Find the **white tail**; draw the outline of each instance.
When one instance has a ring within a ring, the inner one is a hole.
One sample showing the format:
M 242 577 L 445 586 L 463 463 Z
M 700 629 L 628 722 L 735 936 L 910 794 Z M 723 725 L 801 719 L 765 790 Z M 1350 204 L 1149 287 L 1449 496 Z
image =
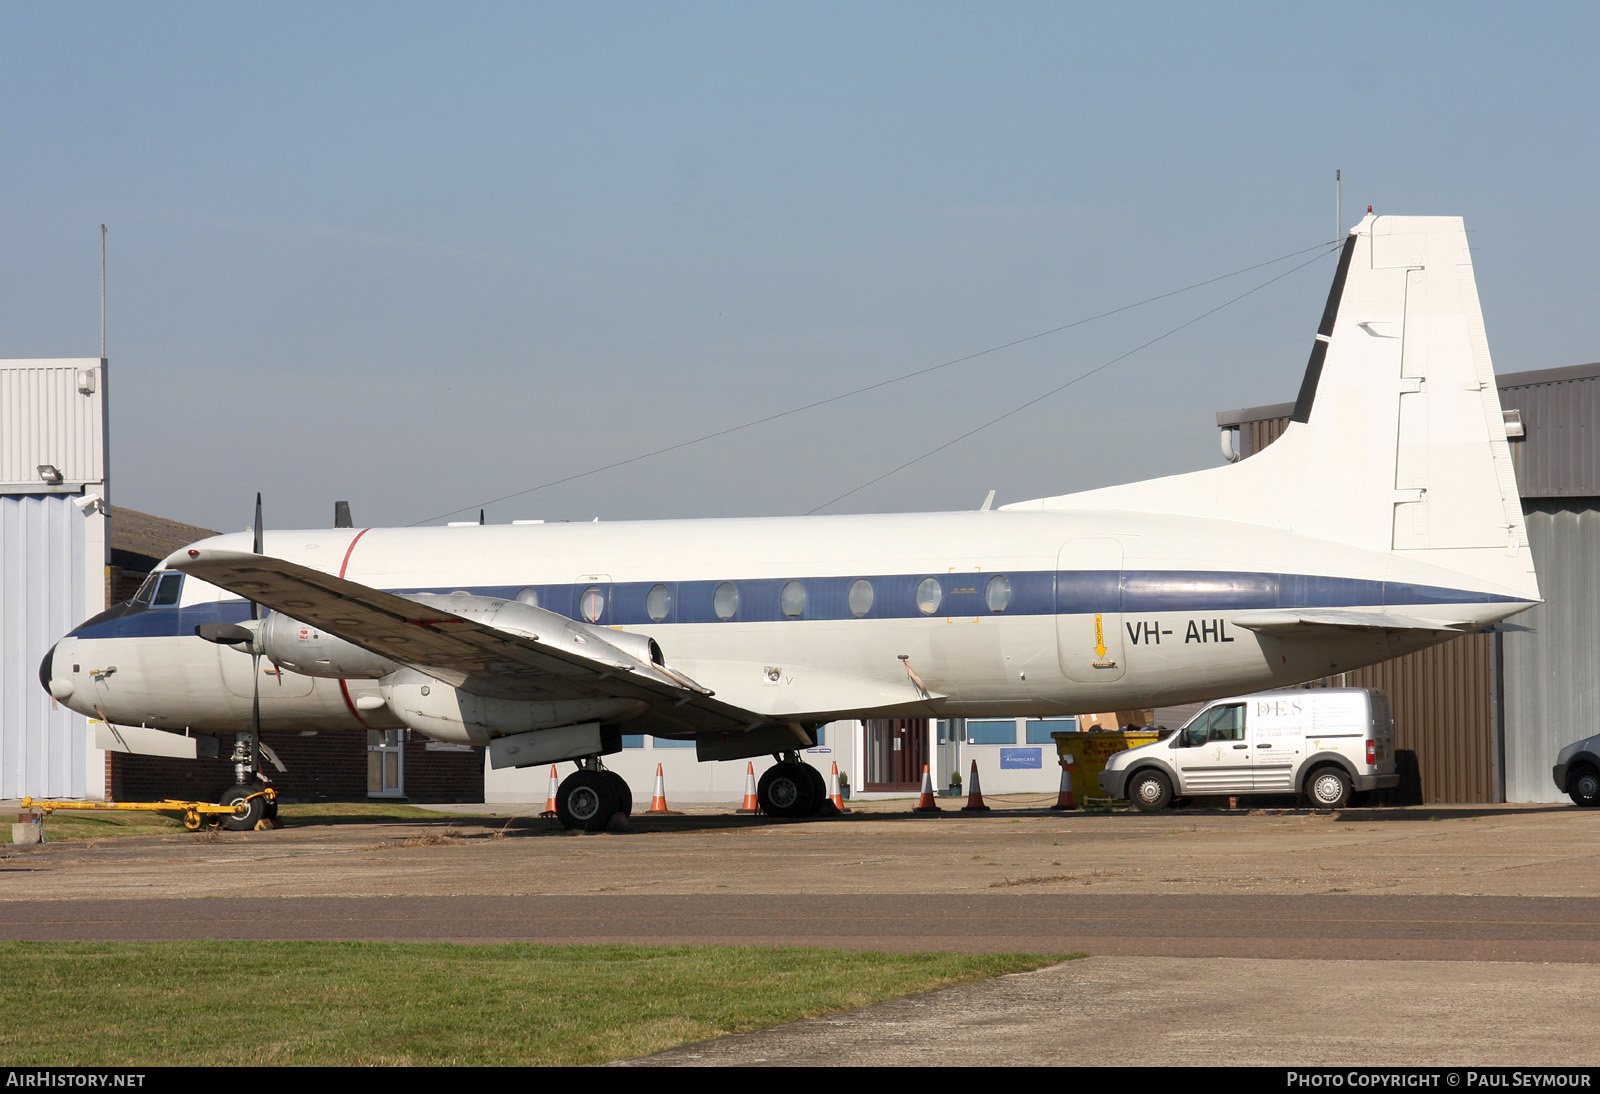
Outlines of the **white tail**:
M 1374 550 L 1391 551 L 1467 575 L 1479 588 L 1533 601 L 1538 595 L 1464 228 L 1458 217 L 1376 217 L 1369 214 L 1347 238 L 1290 425 L 1276 442 L 1254 458 L 1205 471 L 1007 506 L 1025 508 L 1150 512 L 1238 521 Z

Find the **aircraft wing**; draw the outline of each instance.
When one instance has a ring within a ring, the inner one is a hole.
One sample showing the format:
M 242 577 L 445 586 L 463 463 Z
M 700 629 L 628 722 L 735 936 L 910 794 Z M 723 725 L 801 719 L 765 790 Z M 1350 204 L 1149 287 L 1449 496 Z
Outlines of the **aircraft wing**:
M 1319 608 L 1248 612 L 1231 617 L 1230 622 L 1237 627 L 1277 637 L 1324 636 L 1331 632 L 1364 629 L 1387 631 L 1409 631 L 1424 630 L 1445 633 L 1465 633 L 1466 628 L 1387 612 L 1338 608 Z
M 715 732 L 741 732 L 779 721 L 714 698 L 710 691 L 671 669 L 636 656 L 605 641 L 606 628 L 588 627 L 546 610 L 528 609 L 544 626 L 535 633 L 515 633 L 441 609 L 434 604 L 376 589 L 271 556 L 237 551 L 190 549 L 172 556 L 166 564 L 403 665 L 422 671 L 462 690 L 492 698 L 531 701 L 632 698 L 648 704 L 648 711 L 627 723 L 630 731 L 680 737 Z M 428 599 L 448 603 L 449 596 Z

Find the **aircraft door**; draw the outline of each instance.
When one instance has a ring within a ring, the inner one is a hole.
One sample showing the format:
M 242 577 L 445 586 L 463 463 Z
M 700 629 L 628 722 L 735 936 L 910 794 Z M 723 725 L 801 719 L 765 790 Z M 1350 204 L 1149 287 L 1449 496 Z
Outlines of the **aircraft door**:
M 1122 550 L 1119 542 L 1112 539 L 1070 540 L 1058 553 L 1055 601 L 1058 653 L 1061 668 L 1069 680 L 1087 684 L 1110 683 L 1121 679 L 1125 672 L 1122 609 Z

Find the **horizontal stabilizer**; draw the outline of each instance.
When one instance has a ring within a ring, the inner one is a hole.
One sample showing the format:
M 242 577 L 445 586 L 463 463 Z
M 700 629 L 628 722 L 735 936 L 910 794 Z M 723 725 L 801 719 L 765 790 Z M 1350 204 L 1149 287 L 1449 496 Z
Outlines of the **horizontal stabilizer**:
M 1230 622 L 1240 628 L 1278 637 L 1304 635 L 1309 637 L 1327 633 L 1329 628 L 1344 629 L 1355 628 L 1388 631 L 1430 631 L 1444 633 L 1464 633 L 1467 628 L 1385 612 L 1333 608 L 1327 609 L 1251 612 L 1231 617 Z

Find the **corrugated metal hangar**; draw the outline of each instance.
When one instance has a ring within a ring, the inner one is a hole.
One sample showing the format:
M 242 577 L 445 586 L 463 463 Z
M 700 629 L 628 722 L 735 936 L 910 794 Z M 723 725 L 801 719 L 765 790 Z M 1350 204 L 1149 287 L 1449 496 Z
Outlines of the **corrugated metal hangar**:
M 0 797 L 47 796 L 100 798 L 104 792 L 104 754 L 92 746 L 83 717 L 59 705 L 40 687 L 38 666 L 55 641 L 107 603 L 107 434 L 105 410 L 105 359 L 38 359 L 0 362 Z
M 1397 748 L 1415 754 L 1413 799 L 1425 802 L 1563 802 L 1550 773 L 1561 746 L 1600 730 L 1600 593 L 1591 576 L 1600 571 L 1600 448 L 1594 432 L 1600 425 L 1600 363 L 1502 375 L 1498 385 L 1544 604 L 1518 616 L 1496 633 L 1463 636 L 1424 651 L 1342 675 L 1327 683 L 1380 687 L 1389 693 L 1396 713 Z M 1233 449 L 1246 459 L 1277 439 L 1294 406 L 1286 403 L 1218 413 L 1218 427 L 1237 434 Z

